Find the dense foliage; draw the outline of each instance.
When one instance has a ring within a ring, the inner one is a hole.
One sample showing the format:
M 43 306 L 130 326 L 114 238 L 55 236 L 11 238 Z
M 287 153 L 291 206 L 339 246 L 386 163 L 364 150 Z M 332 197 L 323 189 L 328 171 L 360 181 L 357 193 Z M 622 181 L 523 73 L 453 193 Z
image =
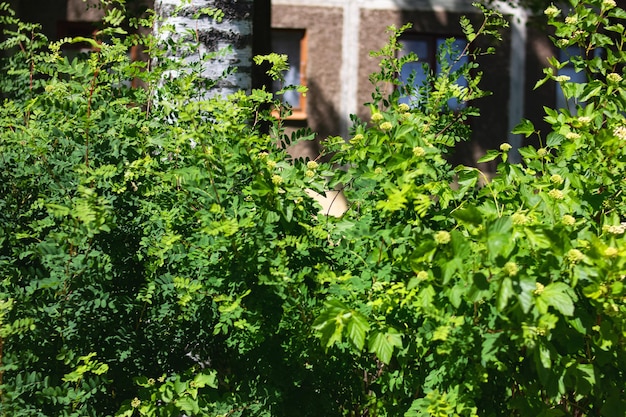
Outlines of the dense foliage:
M 176 41 L 165 33 L 158 37 L 131 35 L 132 29 L 153 21 L 124 20 L 123 2 L 110 1 L 104 28 L 95 39 L 69 39 L 49 45 L 32 24 L 20 23 L 3 3 L 4 48 L 12 53 L 3 62 L 0 155 L 0 413 L 4 416 L 476 416 L 622 416 L 625 405 L 626 162 L 625 12 L 611 0 L 573 1 L 569 15 L 553 6 L 547 9 L 557 47 L 579 46 L 583 52 L 569 61 L 587 75 L 587 83 L 573 83 L 556 71 L 567 63 L 553 59 L 543 82 L 557 82 L 578 111 L 545 108 L 551 132 L 537 132 L 530 121 L 522 121 L 515 131 L 526 136 L 538 135 L 542 148 L 520 148 L 523 164 L 508 163 L 509 144 L 488 153 L 482 160 L 501 159 L 493 179 L 474 168 L 450 166 L 445 153 L 470 134 L 466 118 L 479 116 L 472 106 L 449 110 L 449 99 L 470 102 L 483 96 L 477 63 L 454 64 L 459 56 L 487 54 L 474 45 L 477 37 L 496 36 L 506 20 L 485 8 L 482 26 L 460 21 L 469 46 L 459 52 L 450 41 L 440 51 L 441 68 L 422 85 L 401 84 L 395 79 L 400 67 L 415 56 L 397 58 L 399 30 L 392 30 L 387 47 L 373 55 L 381 60 L 369 121 L 355 120 L 351 139 L 328 138 L 328 157 L 316 161 L 290 160 L 283 146 L 312 136 L 305 131 L 287 136 L 277 115 L 289 111 L 266 90 L 210 98 L 205 93 L 214 81 L 199 78 L 202 63 L 175 58 L 198 47 L 193 30 Z M 342 217 L 326 216 L 309 194 L 339 187 L 350 201 Z M 63 49 L 76 41 L 88 45 L 90 52 L 69 60 Z M 128 49 L 133 46 L 145 49 L 150 62 L 129 62 Z M 280 79 L 281 56 L 258 57 L 274 64 L 273 76 Z M 200 10 L 202 14 L 221 19 L 216 10 Z M 409 97 L 411 105 L 397 103 L 400 97 Z

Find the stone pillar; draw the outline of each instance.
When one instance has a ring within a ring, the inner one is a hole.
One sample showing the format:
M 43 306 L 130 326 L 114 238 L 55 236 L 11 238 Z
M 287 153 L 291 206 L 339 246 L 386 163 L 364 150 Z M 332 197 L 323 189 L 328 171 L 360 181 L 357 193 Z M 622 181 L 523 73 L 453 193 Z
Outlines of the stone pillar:
M 155 0 L 155 9 L 158 16 L 164 19 L 159 25 L 173 25 L 175 29 L 173 33 L 169 33 L 165 36 L 180 36 L 190 29 L 196 32 L 201 45 L 199 53 L 214 52 L 230 45 L 231 51 L 226 54 L 221 55 L 206 63 L 203 70 L 203 76 L 209 79 L 218 79 L 226 69 L 236 67 L 236 72 L 221 80 L 209 94 L 219 94 L 226 95 L 239 90 L 251 90 L 252 50 L 253 0 L 193 0 L 189 1 L 173 0 Z M 219 23 L 209 16 L 201 15 L 197 19 L 193 16 L 200 10 L 207 7 L 222 10 L 224 14 L 223 20 Z M 199 58 L 191 56 L 184 59 L 195 60 Z M 174 13 L 178 7 L 178 13 Z

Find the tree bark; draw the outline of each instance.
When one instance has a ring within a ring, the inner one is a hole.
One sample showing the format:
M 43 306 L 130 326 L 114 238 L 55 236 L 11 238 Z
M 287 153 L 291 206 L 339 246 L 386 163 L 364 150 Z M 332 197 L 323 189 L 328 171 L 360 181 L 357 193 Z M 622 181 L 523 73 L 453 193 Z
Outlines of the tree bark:
M 162 20 L 158 25 L 157 30 L 164 25 L 173 25 L 175 30 L 166 36 L 181 36 L 191 29 L 200 43 L 199 53 L 216 52 L 230 46 L 231 50 L 212 59 L 203 66 L 202 76 L 209 79 L 219 80 L 213 90 L 207 93 L 211 95 L 217 94 L 226 95 L 233 93 L 239 90 L 250 90 L 252 86 L 252 56 L 253 7 L 255 0 L 193 0 L 189 2 L 184 2 L 180 0 L 155 0 L 155 11 Z M 221 23 L 208 16 L 200 15 L 197 19 L 194 15 L 200 10 L 207 7 L 221 10 L 225 14 Z M 198 60 L 200 56 L 188 56 L 183 58 L 192 61 Z M 222 78 L 222 74 L 233 68 L 237 70 Z

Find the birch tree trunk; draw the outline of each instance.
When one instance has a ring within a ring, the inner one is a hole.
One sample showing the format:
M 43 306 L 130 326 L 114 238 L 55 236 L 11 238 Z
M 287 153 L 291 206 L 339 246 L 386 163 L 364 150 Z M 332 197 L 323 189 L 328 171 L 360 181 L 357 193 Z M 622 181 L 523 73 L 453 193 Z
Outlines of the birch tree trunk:
M 163 20 L 159 25 L 173 25 L 175 30 L 167 36 L 177 36 L 190 29 L 196 32 L 201 45 L 199 54 L 218 51 L 230 45 L 231 51 L 215 58 L 205 64 L 202 75 L 209 79 L 219 79 L 226 69 L 237 68 L 235 72 L 220 80 L 213 90 L 206 93 L 210 95 L 217 94 L 226 95 L 241 90 L 250 90 L 252 83 L 251 77 L 252 61 L 253 0 L 155 0 L 155 11 Z M 206 7 L 221 9 L 224 14 L 224 19 L 219 23 L 210 17 L 201 15 L 198 19 L 193 16 L 201 9 Z M 184 59 L 197 60 L 199 56 Z

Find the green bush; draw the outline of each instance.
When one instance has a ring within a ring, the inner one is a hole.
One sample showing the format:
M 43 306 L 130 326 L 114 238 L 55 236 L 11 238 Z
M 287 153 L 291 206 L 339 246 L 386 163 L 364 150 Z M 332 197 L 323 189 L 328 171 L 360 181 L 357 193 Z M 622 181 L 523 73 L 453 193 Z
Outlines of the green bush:
M 9 56 L 3 62 L 0 157 L 0 414 L 8 416 L 364 416 L 621 416 L 626 408 L 625 379 L 626 175 L 626 90 L 624 82 L 624 13 L 612 0 L 573 2 L 570 15 L 552 6 L 547 11 L 558 47 L 579 46 L 585 53 L 570 60 L 588 82 L 575 84 L 555 72 L 564 64 L 553 59 L 543 82 L 558 82 L 568 98 L 578 103 L 577 111 L 545 109 L 550 132 L 541 135 L 528 120 L 520 123 L 515 133 L 539 136 L 542 148 L 520 148 L 522 164 L 508 163 L 509 144 L 488 153 L 482 160 L 502 159 L 492 180 L 475 168 L 452 167 L 444 157 L 456 142 L 470 137 L 465 119 L 479 115 L 470 105 L 457 112 L 446 107 L 450 98 L 467 101 L 481 98 L 480 73 L 474 61 L 458 68 L 444 64 L 463 55 L 489 53 L 472 47 L 457 52 L 449 42 L 441 50 L 442 71 L 423 85 L 401 85 L 395 78 L 399 68 L 414 57 L 396 59 L 399 31 L 392 30 L 388 45 L 376 54 L 381 60 L 369 121 L 355 120 L 351 139 L 329 138 L 326 142 L 328 157 L 316 161 L 290 160 L 283 145 L 313 138 L 306 131 L 287 136 L 271 108 L 289 112 L 265 89 L 209 99 L 202 93 L 216 81 L 200 78 L 200 65 L 171 58 L 198 45 L 193 32 L 163 45 L 151 36 L 131 35 L 128 29 L 153 22 L 123 19 L 122 5 L 109 10 L 98 40 L 70 39 L 48 46 L 35 25 L 20 23 L 2 4 Z M 308 191 L 343 190 L 350 207 L 341 217 L 326 217 Z M 474 29 L 465 18 L 460 22 L 471 46 L 479 36 L 496 36 L 505 22 L 497 13 L 484 9 L 484 24 Z M 93 52 L 70 60 L 60 52 L 65 42 L 89 42 Z M 143 47 L 151 60 L 145 63 L 128 61 L 128 47 Z M 274 54 L 257 59 L 273 62 L 276 78 L 284 61 Z M 397 104 L 400 96 L 413 97 L 413 105 Z M 397 86 L 389 96 L 383 93 L 389 83 Z M 459 76 L 467 79 L 467 88 L 456 85 Z M 218 20 L 218 11 L 204 10 Z

